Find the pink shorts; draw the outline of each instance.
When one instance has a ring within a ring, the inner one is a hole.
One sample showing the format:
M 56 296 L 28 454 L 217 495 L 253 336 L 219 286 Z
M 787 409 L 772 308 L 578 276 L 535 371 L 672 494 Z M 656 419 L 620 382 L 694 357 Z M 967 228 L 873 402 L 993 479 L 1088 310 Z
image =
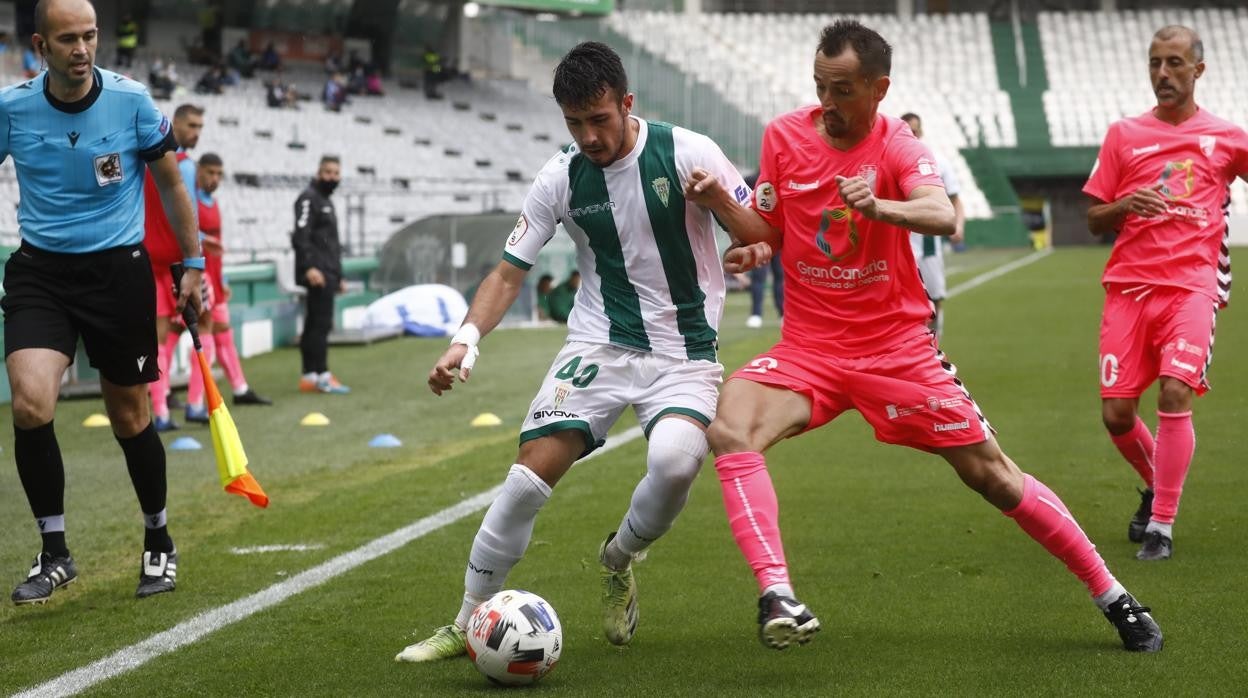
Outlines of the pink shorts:
M 1100 331 L 1100 377 L 1102 398 L 1137 398 L 1160 376 L 1171 376 L 1190 386 L 1200 395 L 1208 391 L 1207 372 L 1212 360 L 1217 302 L 1201 293 L 1174 287 L 1115 283 L 1108 284 Z
M 878 355 L 855 358 L 836 357 L 782 341 L 735 373 L 731 377 L 781 387 L 806 396 L 811 401 L 811 420 L 803 431 L 823 426 L 848 409 L 857 409 L 873 428 L 879 441 L 927 451 L 982 443 L 992 434 L 993 430 L 956 374 L 956 369 L 935 346 L 934 338 L 930 335 L 920 335 Z
M 156 316 L 179 319 L 180 317 L 176 310 L 176 300 L 173 294 L 173 281 L 171 271 L 162 265 L 153 265 L 152 269 L 156 287 Z M 211 310 L 213 306 L 214 293 L 207 275 L 203 276 L 203 285 L 201 289 L 201 300 L 205 311 Z

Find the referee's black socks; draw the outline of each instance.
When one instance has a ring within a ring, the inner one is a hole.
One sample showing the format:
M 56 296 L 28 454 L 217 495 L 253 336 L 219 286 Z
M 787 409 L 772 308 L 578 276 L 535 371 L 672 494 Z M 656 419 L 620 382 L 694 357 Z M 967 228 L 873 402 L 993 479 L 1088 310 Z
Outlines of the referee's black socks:
M 173 552 L 173 543 L 168 535 L 165 523 L 165 514 L 167 490 L 165 450 L 153 424 L 149 423 L 145 429 L 133 437 L 117 439 L 124 453 L 130 477 L 144 515 L 145 529 L 144 550 L 156 552 Z
M 15 459 L 20 480 L 41 532 L 43 552 L 58 556 L 68 556 L 64 527 L 64 498 L 65 480 L 63 460 L 55 434 L 53 421 L 29 430 L 14 427 L 14 445 Z

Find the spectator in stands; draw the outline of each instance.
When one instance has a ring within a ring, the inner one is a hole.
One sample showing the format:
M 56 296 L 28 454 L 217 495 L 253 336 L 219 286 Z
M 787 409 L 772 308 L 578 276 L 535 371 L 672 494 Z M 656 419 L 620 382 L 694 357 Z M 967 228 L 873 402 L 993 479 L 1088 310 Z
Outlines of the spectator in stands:
M 382 83 L 380 71 L 375 65 L 370 64 L 366 70 L 365 83 L 365 94 L 369 96 L 384 96 L 385 92 L 384 87 Z
M 227 80 L 224 66 L 219 63 L 208 68 L 196 84 L 195 90 L 197 94 L 222 94 Z
M 324 68 L 326 75 L 331 75 L 335 73 L 343 72 L 345 69 L 343 62 L 342 56 L 340 51 L 331 51 L 325 59 Z
M 772 287 L 773 301 L 779 317 L 783 319 L 783 267 L 781 262 L 780 255 L 774 255 L 769 264 L 757 267 L 748 272 L 749 288 L 751 296 L 751 314 L 747 319 L 746 326 L 753 329 L 761 328 L 763 323 L 763 312 L 767 279 L 769 272 L 772 278 Z M 755 173 L 745 178 L 746 185 L 753 189 L 757 182 L 758 173 Z
M 295 85 L 284 83 L 282 69 L 278 68 L 276 76 L 266 83 L 266 100 L 269 107 L 274 108 L 286 108 L 297 109 L 298 92 Z
M 348 54 L 346 68 L 348 72 L 354 72 L 356 69 L 364 67 L 365 62 L 359 55 L 358 50 L 355 49 L 351 49 Z
M 352 73 L 346 85 L 346 90 L 348 94 L 357 96 L 366 94 L 366 79 L 365 68 L 359 65 Z
M 573 308 L 576 294 L 581 284 L 581 276 L 579 271 L 573 270 L 565 282 L 551 290 L 547 297 L 548 305 L 551 319 L 561 323 L 567 323 Z
M 430 46 L 426 46 L 423 58 L 424 62 L 424 68 L 423 87 L 426 98 L 433 100 L 443 98 L 438 88 L 442 78 L 442 58 L 440 53 Z
M 339 184 L 341 166 L 338 156 L 325 155 L 321 159 L 317 175 L 295 201 L 295 228 L 291 239 L 295 252 L 295 277 L 298 284 L 306 288 L 304 326 L 300 344 L 302 363 L 302 375 L 299 385 L 299 391 L 343 394 L 350 392 L 349 388 L 338 381 L 328 369 L 328 337 L 334 323 L 334 296 L 345 289 L 342 267 L 342 254 L 336 215 L 331 196 Z
M 538 320 L 547 320 L 551 319 L 549 296 L 553 288 L 554 278 L 552 274 L 543 274 L 538 280 L 536 287 L 537 309 Z
M 117 68 L 124 68 L 132 67 L 135 52 L 137 48 L 139 37 L 139 27 L 129 12 L 122 16 L 116 30 L 117 42 Z
M 160 432 L 179 429 L 170 414 L 169 400 L 170 390 L 169 373 L 181 330 L 181 315 L 176 306 L 172 290 L 174 284 L 169 265 L 181 260 L 181 252 L 173 227 L 162 206 L 156 181 L 149 170 L 145 180 L 143 201 L 145 209 L 143 244 L 150 260 L 155 286 L 155 326 L 157 342 L 156 364 L 160 375 L 149 385 L 155 429 Z M 195 192 L 196 168 L 187 151 L 194 149 L 197 144 L 205 121 L 203 108 L 192 104 L 182 104 L 174 112 L 172 134 L 179 147 L 175 157 L 187 191 Z
M 153 97 L 157 99 L 170 99 L 173 95 L 177 88 L 177 76 L 175 63 L 171 60 L 166 64 L 161 58 L 157 58 L 150 67 L 148 85 Z
M 940 238 L 911 231 L 910 242 L 926 292 L 934 307 L 934 313 L 928 325 L 939 341 L 943 331 L 943 302 L 946 296 L 946 280 L 943 253 L 943 242 Z M 961 244 L 964 239 L 965 215 L 960 195 L 960 183 L 950 162 L 940 154 L 933 151 L 937 171 L 942 181 L 947 195 L 953 206 L 955 217 L 955 232 L 949 238 L 954 245 Z M 906 113 L 900 118 L 905 121 L 916 138 L 923 139 L 921 118 L 915 113 Z
M 281 69 L 282 65 L 282 60 L 276 49 L 274 42 L 270 41 L 266 46 L 261 55 L 259 62 L 259 68 L 268 71 L 273 71 Z
M 228 54 L 227 61 L 228 66 L 239 74 L 242 78 L 249 79 L 253 77 L 257 62 L 247 46 L 246 40 L 240 38 Z
M 1248 132 L 1197 104 L 1194 91 L 1205 70 L 1203 41 L 1193 28 L 1173 25 L 1158 29 L 1149 45 L 1148 68 L 1156 104 L 1141 114 L 1111 123 L 1083 191 L 1088 197 L 1087 225 L 1093 234 L 1119 233 L 1101 279 L 1105 292 L 1099 347 L 1102 420 L 1114 445 L 1147 485 L 1128 529 L 1129 540 L 1142 544 L 1135 557 L 1152 562 L 1172 557 L 1173 526 L 1196 444 L 1192 415 L 1196 396 L 1207 393 L 1218 310 L 1228 304 L 1232 281 L 1226 217 L 1230 185 L 1238 178 L 1248 180 Z M 1139 415 L 1140 397 L 1158 381 L 1157 424 L 1155 436 Z
M 325 84 L 323 91 L 322 98 L 326 109 L 335 112 L 339 112 L 344 104 L 348 101 L 347 93 L 343 77 L 341 73 L 335 73 L 328 78 Z
M 222 216 L 214 194 L 224 176 L 222 159 L 216 153 L 205 153 L 197 162 L 194 194 L 197 210 L 197 220 L 206 261 L 205 275 L 212 287 L 213 305 L 201 315 L 199 329 L 203 341 L 203 349 L 209 365 L 215 360 L 221 365 L 232 388 L 234 405 L 272 405 L 271 401 L 255 392 L 247 383 L 238 355 L 230 322 L 230 315 L 227 302 L 232 294 L 223 274 Z M 187 422 L 207 424 L 210 418 L 204 400 L 203 382 L 197 361 L 192 361 L 188 388 L 185 418 Z

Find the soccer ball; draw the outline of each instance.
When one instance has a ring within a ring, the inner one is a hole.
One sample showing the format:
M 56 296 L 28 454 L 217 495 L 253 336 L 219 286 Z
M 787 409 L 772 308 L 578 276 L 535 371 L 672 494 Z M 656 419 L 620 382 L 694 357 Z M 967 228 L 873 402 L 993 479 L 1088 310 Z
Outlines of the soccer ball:
M 561 624 L 552 606 L 536 594 L 518 590 L 505 590 L 498 593 L 477 608 L 468 621 L 466 641 L 467 653 L 479 671 L 492 681 L 504 685 L 521 685 L 534 683 L 554 668 L 560 656 L 563 644 Z

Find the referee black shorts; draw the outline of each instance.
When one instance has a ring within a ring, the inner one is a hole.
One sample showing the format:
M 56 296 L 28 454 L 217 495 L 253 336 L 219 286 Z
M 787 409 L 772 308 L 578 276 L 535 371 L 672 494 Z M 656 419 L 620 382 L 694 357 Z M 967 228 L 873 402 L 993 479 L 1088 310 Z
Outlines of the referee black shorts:
M 23 241 L 5 265 L 3 300 L 5 355 L 31 347 L 57 350 L 73 360 L 80 336 L 90 363 L 107 381 L 125 386 L 154 382 L 158 375 L 155 318 L 155 288 L 148 255 L 141 244 L 82 254 L 56 253 L 42 250 Z

